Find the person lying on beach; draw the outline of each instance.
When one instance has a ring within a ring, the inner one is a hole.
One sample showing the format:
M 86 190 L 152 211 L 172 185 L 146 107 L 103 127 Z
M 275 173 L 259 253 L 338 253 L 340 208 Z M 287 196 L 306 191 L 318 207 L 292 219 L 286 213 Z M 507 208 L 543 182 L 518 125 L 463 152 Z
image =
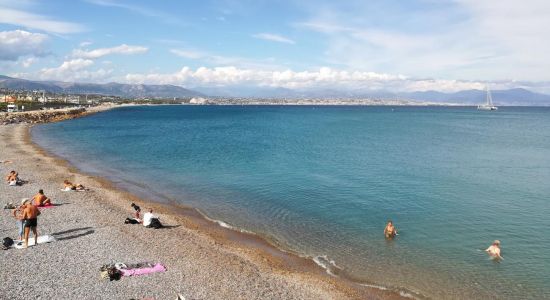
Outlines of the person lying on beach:
M 67 191 L 72 190 L 76 190 L 76 186 L 71 183 L 70 181 L 66 180 L 64 180 L 64 186 L 63 190 Z
M 33 205 L 38 206 L 42 206 L 51 205 L 52 203 L 50 199 L 44 195 L 44 193 L 42 189 L 40 189 L 37 194 L 33 197 Z
M 87 191 L 88 189 L 81 184 L 76 184 L 75 187 L 76 190 L 79 191 Z
M 494 258 L 500 259 L 504 259 L 503 258 L 501 255 L 500 242 L 499 240 L 495 240 L 492 244 L 492 245 L 488 247 L 485 251 L 491 256 Z
M 397 235 L 397 231 L 395 227 L 393 226 L 393 222 L 390 220 L 389 220 L 384 230 L 384 234 L 386 238 L 392 238 L 396 236 Z
M 22 198 L 21 204 L 12 211 L 13 216 L 16 220 L 18 231 L 19 240 L 23 240 L 24 232 L 23 221 L 23 213 L 25 208 L 27 204 L 30 200 L 28 198 L 24 198 L 23 200 Z
M 64 180 L 64 188 L 61 190 L 66 191 L 86 191 L 89 189 L 85 188 L 82 184 L 74 184 L 67 180 Z
M 37 224 L 37 219 L 40 214 L 40 210 L 36 206 L 32 205 L 26 205 L 23 212 L 24 226 L 24 237 L 25 241 L 24 244 L 24 248 L 28 248 L 28 240 L 31 229 L 34 236 L 36 246 L 38 241 Z M 28 204 L 28 201 L 24 202 Z
M 16 171 L 12 170 L 6 177 L 6 179 L 7 183 L 11 186 L 13 186 L 17 185 L 20 181 L 18 175 L 18 174 Z
M 162 227 L 162 225 L 160 222 L 159 218 L 153 214 L 153 210 L 151 207 L 148 212 L 146 212 L 143 216 L 143 225 L 148 228 L 153 228 L 157 229 Z

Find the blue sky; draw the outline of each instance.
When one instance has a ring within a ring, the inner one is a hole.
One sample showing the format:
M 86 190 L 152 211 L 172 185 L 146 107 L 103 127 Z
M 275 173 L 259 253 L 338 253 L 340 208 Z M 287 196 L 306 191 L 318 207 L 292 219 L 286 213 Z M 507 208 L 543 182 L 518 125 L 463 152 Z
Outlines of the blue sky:
M 263 86 L 302 89 L 324 87 L 399 90 L 430 90 L 453 91 L 472 88 L 483 88 L 488 81 L 494 88 L 524 87 L 550 93 L 550 2 L 541 0 L 497 0 L 323 1 L 296 0 L 266 1 L 249 1 L 223 0 L 187 1 L 76 0 L 72 1 L 0 0 L 0 74 L 32 79 L 90 82 L 112 82 L 174 84 L 188 87 L 213 86 Z

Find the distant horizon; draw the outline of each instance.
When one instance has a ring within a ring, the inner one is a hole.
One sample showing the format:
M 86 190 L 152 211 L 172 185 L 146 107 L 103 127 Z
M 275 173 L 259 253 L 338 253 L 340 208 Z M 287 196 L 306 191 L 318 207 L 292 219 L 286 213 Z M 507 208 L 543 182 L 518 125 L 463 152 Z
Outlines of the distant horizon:
M 209 0 L 198 3 L 152 3 L 144 0 L 14 1 L 0 1 L 0 69 L 9 76 L 37 80 L 99 83 L 114 82 L 128 84 L 168 84 L 190 88 L 211 88 L 222 86 L 235 88 L 256 86 L 297 90 L 333 87 L 343 90 L 362 88 L 408 92 L 431 90 L 450 93 L 463 90 L 482 89 L 489 83 L 492 90 L 521 88 L 550 95 L 550 44 L 547 40 L 550 28 L 550 3 L 537 0 L 518 3 L 511 1 L 478 1 L 462 0 L 438 2 L 417 0 L 396 4 L 381 0 L 365 1 L 354 0 L 339 4 L 328 0 L 314 1 L 243 1 Z M 104 21 L 116 19 L 116 23 Z

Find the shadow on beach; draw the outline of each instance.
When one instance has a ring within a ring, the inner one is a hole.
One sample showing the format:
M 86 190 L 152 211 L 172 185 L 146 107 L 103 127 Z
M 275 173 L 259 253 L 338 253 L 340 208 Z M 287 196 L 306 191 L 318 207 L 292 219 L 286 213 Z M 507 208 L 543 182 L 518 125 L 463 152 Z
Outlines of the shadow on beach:
M 81 228 L 77 228 L 59 232 L 51 234 L 58 240 L 66 240 L 73 239 L 92 234 L 95 232 L 92 227 L 85 227 Z M 76 234 L 65 236 L 65 235 L 70 233 L 74 233 Z
M 160 228 L 158 229 L 171 229 L 176 228 L 182 226 L 178 224 L 179 225 L 164 225 Z

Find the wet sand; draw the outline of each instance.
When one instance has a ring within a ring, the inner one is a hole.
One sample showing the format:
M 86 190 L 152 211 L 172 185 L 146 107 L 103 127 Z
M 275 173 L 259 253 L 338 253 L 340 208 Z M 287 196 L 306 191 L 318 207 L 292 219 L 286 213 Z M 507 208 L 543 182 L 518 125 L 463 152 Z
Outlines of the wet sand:
M 32 197 L 40 188 L 59 206 L 43 209 L 38 222 L 39 235 L 46 234 L 55 236 L 57 241 L 32 247 L 24 250 L 12 249 L 0 252 L 4 263 L 0 271 L 1 279 L 0 298 L 20 299 L 27 298 L 62 299 L 128 299 L 132 298 L 175 299 L 177 292 L 189 299 L 397 299 L 401 297 L 391 292 L 366 288 L 345 279 L 329 276 L 311 260 L 278 250 L 260 237 L 227 229 L 205 219 L 194 209 L 174 204 L 163 204 L 151 202 L 116 188 L 107 180 L 82 174 L 65 161 L 47 154 L 30 140 L 29 124 L 0 126 L 0 161 L 11 160 L 10 164 L 0 163 L 0 169 L 3 176 L 13 169 L 18 171 L 21 178 L 30 182 L 22 186 L 12 187 L 3 182 L 0 186 L 1 206 L 8 202 L 19 203 L 21 198 Z M 118 281 L 111 281 L 100 278 L 99 268 L 104 264 L 117 262 L 134 263 L 147 261 L 164 263 L 168 272 L 136 277 L 125 277 Z M 155 230 L 138 225 L 124 225 L 125 218 L 132 215 L 132 201 L 144 208 L 152 207 L 167 228 Z M 16 238 L 17 230 L 10 210 L 3 210 L 0 226 L 2 236 Z M 64 178 L 91 188 L 88 192 L 60 192 Z

